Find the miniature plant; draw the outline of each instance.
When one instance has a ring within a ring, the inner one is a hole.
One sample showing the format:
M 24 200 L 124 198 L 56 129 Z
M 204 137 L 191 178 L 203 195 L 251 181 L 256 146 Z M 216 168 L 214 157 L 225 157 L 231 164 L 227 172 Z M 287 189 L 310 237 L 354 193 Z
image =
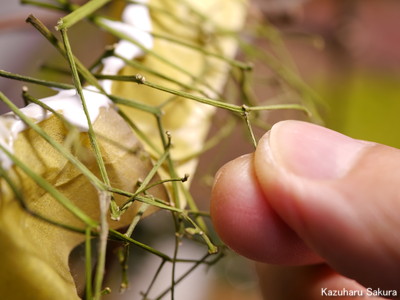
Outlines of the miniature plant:
M 223 254 L 225 248 L 212 238 L 206 220 L 208 213 L 199 211 L 189 188 L 200 155 L 233 131 L 232 123 L 237 123 L 247 130 L 250 142 L 256 147 L 257 137 L 252 127 L 268 128 L 264 113 L 274 110 L 291 110 L 315 121 L 318 117 L 313 107 L 314 95 L 294 72 L 284 66 L 279 55 L 261 51 L 254 46 L 245 42 L 241 34 L 256 34 L 257 38 L 274 38 L 272 45 L 280 48 L 279 35 L 266 23 L 244 30 L 247 4 L 244 0 L 211 0 L 202 2 L 187 0 L 118 1 L 92 0 L 81 6 L 67 0 L 39 1 L 25 0 L 21 2 L 66 13 L 52 31 L 32 15 L 26 19 L 64 58 L 63 70 L 69 81 L 49 81 L 0 70 L 1 77 L 49 87 L 59 92 L 49 98 L 38 99 L 25 88 L 22 95 L 28 106 L 19 109 L 1 92 L 0 98 L 12 111 L 0 117 L 0 233 L 1 251 L 0 294 L 6 299 L 98 299 L 110 290 L 103 283 L 109 241 L 117 241 L 120 245 L 119 257 L 122 266 L 121 287 L 126 288 L 129 283 L 127 267 L 129 247 L 139 247 L 160 259 L 160 266 L 148 288 L 143 287 L 143 299 L 149 299 L 154 281 L 165 264 L 172 264 L 171 286 L 154 300 L 168 295 L 174 300 L 174 287 L 201 264 L 214 264 Z M 75 55 L 69 38 L 70 30 L 85 20 L 108 33 L 117 41 L 113 47 L 108 46 L 93 66 L 87 68 Z M 135 229 L 142 218 L 160 210 L 170 212 L 175 228 L 175 250 L 172 257 L 135 239 Z M 238 49 L 248 58 L 267 65 L 282 84 L 282 95 L 290 95 L 295 101 L 271 104 L 265 99 L 259 101 L 252 91 L 252 64 L 234 59 Z M 81 288 L 75 283 L 68 264 L 69 253 L 80 243 L 85 244 L 85 285 Z M 193 239 L 205 247 L 204 257 L 184 260 L 178 256 L 182 239 Z M 225 124 L 209 137 L 208 133 L 216 112 L 227 111 Z M 188 264 L 188 270 L 181 278 L 175 275 L 176 264 Z M 91 242 L 92 238 L 98 239 L 95 264 Z M 222 92 L 227 82 L 227 93 Z

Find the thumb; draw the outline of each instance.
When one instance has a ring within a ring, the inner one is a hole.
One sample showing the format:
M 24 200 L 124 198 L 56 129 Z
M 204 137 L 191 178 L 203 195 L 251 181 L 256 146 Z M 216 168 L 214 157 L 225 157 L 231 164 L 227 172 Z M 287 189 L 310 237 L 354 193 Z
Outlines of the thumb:
M 359 282 L 365 286 L 392 289 L 399 288 L 400 268 L 400 219 L 399 215 L 400 207 L 400 150 L 373 143 L 356 140 L 319 126 L 297 121 L 285 121 L 277 124 L 261 139 L 253 158 L 255 178 L 268 204 L 290 229 L 294 231 L 305 244 L 338 272 Z

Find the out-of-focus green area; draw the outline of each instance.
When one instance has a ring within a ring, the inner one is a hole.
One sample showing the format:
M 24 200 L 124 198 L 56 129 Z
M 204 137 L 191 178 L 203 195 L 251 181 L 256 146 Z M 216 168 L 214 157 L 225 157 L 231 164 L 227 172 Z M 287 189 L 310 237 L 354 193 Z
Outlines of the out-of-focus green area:
M 358 70 L 349 75 L 334 79 L 321 85 L 316 85 L 316 88 L 324 100 L 327 104 L 326 112 L 324 115 L 327 126 L 333 129 L 355 138 L 363 139 L 386 144 L 395 147 L 400 147 L 400 74 L 395 74 L 388 72 L 382 72 L 362 71 Z
M 400 147 L 400 33 L 400 1 L 396 0 L 348 0 L 344 1 L 330 0 L 311 0 L 302 2 L 296 9 L 286 10 L 284 15 L 271 14 L 270 18 L 283 33 L 289 46 L 290 51 L 304 79 L 320 96 L 326 106 L 322 110 L 326 126 L 355 138 L 374 141 L 396 147 Z

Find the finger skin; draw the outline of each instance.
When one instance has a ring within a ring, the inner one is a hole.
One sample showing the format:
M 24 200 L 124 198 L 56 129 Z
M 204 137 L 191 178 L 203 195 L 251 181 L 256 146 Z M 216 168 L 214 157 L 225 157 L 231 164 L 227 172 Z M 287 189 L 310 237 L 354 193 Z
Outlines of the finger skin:
M 378 144 L 366 143 L 364 148 L 358 141 L 345 137 L 321 127 L 300 122 L 288 122 L 278 126 L 262 138 L 254 154 L 245 156 L 231 162 L 222 168 L 214 185 L 211 202 L 212 219 L 221 238 L 234 250 L 243 255 L 252 259 L 272 264 L 291 265 L 304 265 L 323 261 L 332 268 L 329 284 L 335 286 L 347 285 L 348 281 L 354 280 L 366 287 L 400 291 L 400 240 L 399 227 L 400 195 L 399 191 L 400 169 L 400 150 Z M 297 173 L 287 168 L 294 163 L 275 159 L 270 155 L 277 149 L 284 154 L 284 159 L 294 159 Z M 319 143 L 322 140 L 329 143 L 322 148 L 326 153 L 313 152 L 312 143 Z M 329 172 L 331 163 L 341 163 L 344 168 L 334 165 L 334 177 Z M 314 282 L 324 283 L 319 276 L 314 275 Z M 302 166 L 300 159 L 307 161 L 307 167 Z M 318 285 L 311 285 L 305 288 L 309 290 Z M 333 160 L 331 151 L 337 156 Z M 323 166 L 322 172 L 317 168 Z M 301 175 L 304 170 L 307 174 Z
M 254 260 L 280 264 L 301 264 L 312 263 L 321 261 L 319 257 L 312 252 L 269 206 L 268 202 L 258 184 L 255 176 L 253 162 L 253 155 L 245 155 L 224 166 L 217 174 L 211 200 L 211 214 L 214 226 L 224 242 L 237 252 Z
M 255 170 L 259 184 L 274 211 L 299 235 L 306 244 L 323 258 L 327 263 L 344 276 L 355 279 L 366 287 L 400 290 L 398 278 L 400 278 L 400 235 L 398 231 L 400 224 L 398 213 L 400 209 L 400 194 L 398 188 L 398 181 L 400 177 L 400 150 L 373 143 L 359 153 L 350 170 L 341 177 L 333 179 L 311 179 L 294 175 L 275 163 L 265 159 L 269 154 L 268 149 L 277 145 L 271 144 L 271 137 L 266 136 L 261 140 L 254 156 Z M 310 130 L 314 134 L 324 134 L 328 129 L 303 127 L 305 131 Z M 282 139 L 291 135 L 284 131 L 288 128 L 281 130 Z

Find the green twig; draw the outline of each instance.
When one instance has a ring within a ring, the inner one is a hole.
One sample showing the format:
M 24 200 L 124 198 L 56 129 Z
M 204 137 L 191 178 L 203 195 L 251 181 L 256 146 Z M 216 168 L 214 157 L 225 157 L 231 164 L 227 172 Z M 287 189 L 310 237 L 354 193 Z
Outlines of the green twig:
M 122 110 L 118 110 L 119 115 L 124 119 L 126 123 L 130 126 L 138 137 L 156 153 L 160 155 L 161 155 L 162 152 L 146 134 L 129 118 L 126 113 L 125 114 Z
M 164 162 L 169 155 L 170 142 L 169 144 L 166 148 L 163 154 L 159 159 L 154 165 L 143 181 L 140 185 L 140 186 L 131 198 L 132 199 L 128 201 L 122 205 L 120 211 L 122 212 L 126 210 L 130 205 L 134 199 L 146 190 L 150 182 L 156 174 L 158 170 Z
M 109 227 L 107 217 L 107 213 L 110 206 L 111 196 L 110 192 L 98 190 L 99 197 L 100 211 L 100 234 L 98 250 L 98 260 L 96 270 L 94 285 L 94 300 L 100 300 L 102 292 L 102 285 L 104 277 L 105 271 L 106 252 L 108 235 L 109 231 Z
M 52 108 L 45 103 L 29 95 L 26 89 L 23 89 L 22 97 L 29 103 L 33 103 L 37 105 L 50 112 L 59 119 L 65 124 L 69 131 L 74 131 L 78 129 L 69 122 L 69 121 L 64 118 L 62 114 Z
M 65 49 L 63 45 L 51 32 L 41 21 L 32 15 L 30 15 L 26 20 L 27 23 L 29 23 L 37 29 L 65 58 L 67 58 L 67 54 Z M 87 82 L 95 87 L 100 91 L 104 92 L 102 87 L 101 87 L 96 79 L 86 67 L 75 57 L 73 59 L 75 63 L 76 67 L 78 71 L 83 77 Z
M 174 287 L 178 284 L 183 280 L 197 268 L 204 263 L 204 262 L 210 255 L 211 254 L 206 254 L 199 260 L 194 263 L 192 267 L 188 269 L 185 273 L 180 276 L 180 277 L 173 281 L 172 285 L 158 296 L 154 299 L 160 300 L 168 293 L 173 291 Z
M 199 210 L 197 205 L 195 201 L 192 196 L 187 187 L 182 184 L 179 184 L 179 187 L 183 194 L 186 200 L 188 206 L 191 211 L 197 211 Z M 208 229 L 204 220 L 200 215 L 197 215 L 196 217 L 196 221 L 197 223 L 199 228 L 201 228 L 201 231 L 205 233 L 206 234 L 208 233 Z
M 61 83 L 57 82 L 38 79 L 32 77 L 20 75 L 12 73 L 2 70 L 0 70 L 0 77 L 2 77 L 15 80 L 24 81 L 22 82 L 32 83 L 48 87 L 62 89 L 70 89 L 74 88 L 74 86 L 70 84 Z
M 48 135 L 40 126 L 36 124 L 28 117 L 23 114 L 4 94 L 0 92 L 0 100 L 4 102 L 20 119 L 36 132 L 54 148 L 84 174 L 93 185 L 100 189 L 105 190 L 108 188 L 81 162 L 70 152 Z
M 277 59 L 271 54 L 256 48 L 242 41 L 239 41 L 239 44 L 246 53 L 261 60 L 264 63 L 280 78 L 284 81 L 295 91 L 300 95 L 305 103 L 304 108 L 313 119 L 318 123 L 322 123 L 321 118 L 318 112 L 315 108 L 315 103 L 320 103 L 321 101 L 318 95 L 291 70 L 285 66 Z
M 69 211 L 77 218 L 83 222 L 91 228 L 95 228 L 97 226 L 97 222 L 93 220 L 88 216 L 80 209 L 76 206 L 66 197 L 61 193 L 52 185 L 49 182 L 39 175 L 35 173 L 27 166 L 14 155 L 11 153 L 4 147 L 0 143 L 0 150 L 6 154 L 13 162 L 17 166 L 30 178 L 40 187 L 44 190 L 55 199 L 63 206 Z M 1 98 L 1 92 L 0 95 Z
M 101 176 L 106 185 L 110 187 L 110 182 L 96 136 L 92 125 L 82 88 L 73 54 L 71 49 L 67 32 L 67 26 L 61 28 L 61 34 L 66 54 L 71 70 L 75 86 L 80 97 L 83 109 L 87 120 L 88 128 L 88 135 L 94 152 Z M 99 252 L 94 285 L 94 300 L 101 300 L 102 284 L 104 276 L 105 268 L 106 251 L 108 232 L 108 227 L 107 212 L 110 206 L 110 202 L 113 201 L 110 193 L 103 189 L 98 189 L 100 209 L 100 237 L 98 253 Z M 111 215 L 114 216 L 115 212 L 111 209 Z M 90 1 L 95 3 L 95 0 Z
M 147 33 L 151 35 L 155 38 L 156 38 L 168 41 L 186 48 L 192 49 L 193 51 L 202 53 L 204 56 L 213 57 L 225 62 L 229 64 L 234 67 L 247 71 L 253 70 L 253 66 L 251 64 L 236 60 L 222 55 L 222 54 L 214 52 L 207 50 L 203 47 L 193 44 L 184 41 L 173 37 L 159 34 L 153 32 L 149 32 Z
M 256 147 L 257 149 L 257 142 L 253 131 L 252 128 L 249 117 L 249 111 L 247 106 L 245 105 L 242 106 L 243 111 L 242 115 L 246 123 L 247 128 L 252 142 L 255 149 Z
M 130 237 L 128 237 L 124 234 L 112 229 L 110 229 L 109 233 L 111 238 L 112 237 L 120 241 L 130 243 L 135 245 L 165 260 L 171 262 L 172 258 L 165 254 L 149 246 L 135 240 Z
M 162 111 L 159 108 L 155 107 L 130 99 L 128 99 L 112 95 L 107 94 L 107 98 L 108 97 L 116 104 L 118 104 L 131 107 L 136 109 L 150 113 L 157 116 L 158 115 L 162 115 Z
M 74 25 L 74 24 L 91 15 L 92 13 L 111 1 L 112 0 L 90 0 L 85 4 L 76 9 L 68 15 L 60 19 L 57 26 L 56 27 L 57 30 L 64 30 L 69 28 Z
M 74 83 L 77 91 L 80 97 L 84 113 L 86 117 L 88 126 L 88 133 L 92 148 L 93 148 L 97 162 L 102 178 L 106 185 L 110 186 L 110 181 L 108 177 L 104 162 L 101 153 L 94 131 L 91 118 L 90 118 L 83 91 L 73 54 L 71 49 L 66 29 L 62 29 L 61 33 L 66 53 L 66 56 L 70 65 Z
M 157 116 L 157 125 L 159 132 L 160 137 L 165 151 L 170 147 L 171 141 L 171 137 L 170 132 L 164 130 L 162 123 L 162 120 L 160 116 Z M 171 182 L 171 187 L 172 185 L 171 192 L 172 202 L 176 208 L 182 208 L 181 205 L 179 198 L 179 193 L 178 188 L 176 182 Z M 175 169 L 174 163 L 170 155 L 168 155 L 166 159 L 167 160 L 168 170 L 172 178 L 173 177 L 178 177 L 176 172 Z M 165 138 L 168 137 L 168 139 Z
M 175 95 L 196 101 L 202 103 L 227 110 L 235 113 L 242 114 L 243 112 L 243 106 L 233 104 L 205 97 L 197 96 L 187 92 L 175 90 L 167 87 L 163 86 L 147 81 L 144 77 L 139 74 L 131 77 L 132 81 L 137 83 Z M 290 109 L 303 111 L 309 114 L 309 110 L 303 105 L 295 104 L 282 104 L 278 105 L 250 106 L 245 109 L 248 111 L 271 110 L 277 110 Z
M 141 203 L 127 230 L 125 233 L 128 237 L 132 236 L 134 230 L 145 212 L 150 206 L 149 204 L 145 203 Z
M 171 67 L 195 81 L 200 83 L 218 95 L 221 94 L 205 80 L 201 78 L 196 74 L 192 74 L 183 67 L 176 64 L 167 59 L 163 56 L 152 50 L 147 48 L 137 41 L 128 35 L 113 28 L 104 22 L 105 19 L 101 17 L 94 17 L 92 19 L 95 24 L 122 40 L 125 40 L 130 42 L 138 47 L 145 53 L 151 54 L 153 56 L 161 62 Z
M 173 257 L 171 275 L 171 290 L 170 288 L 171 296 L 171 300 L 175 300 L 175 282 L 176 274 L 177 260 L 179 248 L 181 244 L 181 234 L 179 234 L 183 224 L 181 221 L 181 219 L 178 215 L 173 213 L 172 216 L 175 226 L 175 236 L 174 240 L 175 240 Z
M 198 235 L 203 239 L 205 243 L 208 247 L 208 250 L 210 254 L 214 254 L 218 252 L 218 248 L 213 244 L 207 234 L 203 231 L 199 225 L 195 222 L 187 215 L 183 215 L 186 221 L 187 221 L 194 227 L 186 228 L 186 232 L 190 234 L 191 235 Z
M 87 227 L 85 231 L 85 281 L 86 285 L 85 287 L 86 299 L 92 299 L 93 288 L 92 285 L 92 259 L 91 240 L 92 240 L 91 236 L 91 232 L 89 227 Z
M 145 293 L 143 293 L 143 299 L 148 299 L 148 295 L 153 287 L 155 282 L 164 266 L 167 261 L 166 260 L 162 260 L 153 277 Z
M 35 1 L 31 0 L 20 0 L 20 3 L 23 4 L 31 5 L 43 8 L 55 10 L 59 11 L 63 11 L 65 10 L 65 6 L 55 5 L 50 3 L 44 2 Z
M 186 173 L 184 177 L 172 178 L 171 178 L 160 180 L 152 184 L 147 185 L 143 191 L 146 191 L 156 186 L 166 184 L 164 183 L 173 182 L 186 182 L 190 176 L 187 174 Z
M 25 201 L 25 198 L 20 189 L 13 181 L 8 174 L 0 164 L 0 178 L 4 179 L 11 189 L 15 197 L 19 203 L 22 209 L 28 214 L 38 219 L 47 223 L 66 230 L 77 233 L 84 234 L 86 229 L 77 228 L 68 224 L 64 224 L 50 219 L 30 209 Z
M 133 193 L 118 189 L 117 188 L 109 187 L 108 190 L 109 191 L 116 194 L 124 196 L 130 198 L 131 202 L 136 200 L 140 202 L 146 203 L 150 205 L 155 206 L 161 209 L 164 209 L 170 211 L 179 213 L 183 213 L 185 211 L 184 210 L 164 203 L 162 200 L 154 198 L 153 196 L 144 196 L 136 195 L 134 199 L 133 198 L 134 194 Z
M 117 252 L 119 262 L 121 267 L 122 279 L 121 277 L 120 292 L 122 293 L 129 287 L 129 283 L 128 276 L 129 276 L 128 271 L 128 261 L 130 249 L 130 245 L 131 244 L 127 243 L 122 246 L 123 247 L 118 249 L 118 254 Z
M 137 61 L 133 60 L 129 60 L 117 54 L 114 54 L 115 57 L 123 60 L 125 64 L 139 70 L 155 76 L 159 78 L 175 84 L 187 90 L 196 91 L 204 95 L 206 93 L 201 89 L 193 85 L 187 84 L 181 81 L 177 80 L 172 77 L 163 74 L 156 70 L 152 69 Z M 95 76 L 99 79 L 108 79 L 118 81 L 131 81 L 131 76 L 118 75 L 114 75 L 96 74 Z

